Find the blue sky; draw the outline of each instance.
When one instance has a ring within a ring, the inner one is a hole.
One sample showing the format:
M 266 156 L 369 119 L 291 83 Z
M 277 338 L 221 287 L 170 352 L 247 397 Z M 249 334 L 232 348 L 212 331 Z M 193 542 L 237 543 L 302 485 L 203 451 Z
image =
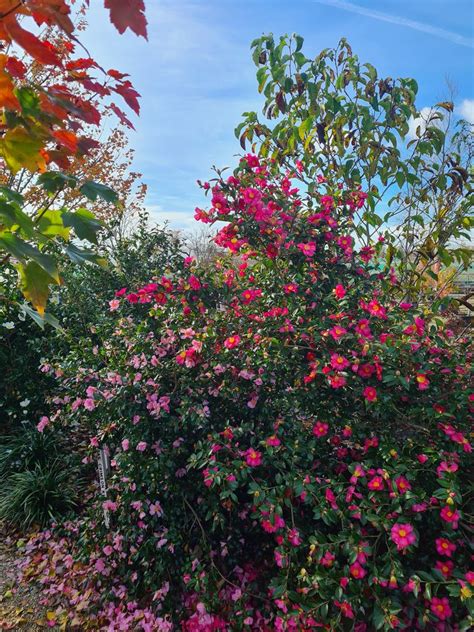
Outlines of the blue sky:
M 153 218 L 160 222 L 168 219 L 172 227 L 189 231 L 197 227 L 193 219 L 194 207 L 205 203 L 195 179 L 210 177 L 212 165 L 222 166 L 235 164 L 235 157 L 241 150 L 234 136 L 234 128 L 240 122 L 242 111 L 261 109 L 262 99 L 256 90 L 255 69 L 250 54 L 250 42 L 261 34 L 271 32 L 277 35 L 295 32 L 305 37 L 304 53 L 314 57 L 322 48 L 335 46 L 342 36 L 346 36 L 362 62 L 369 61 L 385 76 L 413 76 L 419 83 L 419 108 L 425 107 L 447 98 L 446 78 L 456 87 L 455 103 L 461 112 L 474 123 L 474 0 L 145 0 L 149 25 L 149 42 L 128 33 L 120 36 L 109 23 L 101 2 L 92 2 L 87 32 L 81 37 L 95 59 L 105 67 L 112 67 L 130 73 L 134 85 L 141 94 L 141 116 L 133 119 L 137 131 L 130 134 L 130 144 L 136 151 L 136 168 L 142 172 L 149 189 L 147 204 Z

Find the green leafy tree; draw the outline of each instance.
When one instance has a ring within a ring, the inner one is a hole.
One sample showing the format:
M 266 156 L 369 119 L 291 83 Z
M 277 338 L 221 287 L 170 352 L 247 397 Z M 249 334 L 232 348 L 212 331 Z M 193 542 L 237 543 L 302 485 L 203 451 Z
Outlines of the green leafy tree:
M 344 38 L 335 49 L 324 49 L 313 59 L 303 53 L 303 38 L 298 35 L 276 39 L 271 35 L 266 35 L 252 42 L 253 59 L 257 67 L 258 90 L 264 95 L 263 118 L 249 111 L 235 132 L 244 148 L 250 143 L 263 157 L 268 156 L 289 167 L 295 167 L 295 159 L 304 164 L 306 175 L 301 177 L 310 192 L 316 188 L 318 175 L 351 187 L 360 186 L 368 193 L 368 206 L 355 215 L 355 223 L 358 239 L 365 246 L 376 244 L 387 265 L 396 267 L 402 278 L 404 290 L 413 296 L 419 296 L 427 274 L 436 280 L 440 266 L 467 266 L 473 253 L 459 240 L 469 240 L 472 225 L 472 159 L 474 151 L 471 125 L 463 121 L 452 124 L 453 103 L 445 102 L 435 104 L 426 120 L 417 126 L 414 139 L 409 133 L 414 121 L 420 120 L 416 99 L 418 88 L 415 79 L 382 77 L 373 65 L 361 62 Z

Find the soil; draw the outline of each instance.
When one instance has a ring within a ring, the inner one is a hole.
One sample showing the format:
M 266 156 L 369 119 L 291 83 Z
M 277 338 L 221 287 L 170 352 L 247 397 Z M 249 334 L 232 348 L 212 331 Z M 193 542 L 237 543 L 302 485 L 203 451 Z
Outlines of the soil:
M 40 592 L 37 587 L 32 584 L 19 584 L 17 578 L 17 572 L 15 552 L 15 540 L 3 532 L 0 525 L 0 630 L 6 630 L 36 632 L 51 628 L 47 625 L 45 609 L 39 604 Z

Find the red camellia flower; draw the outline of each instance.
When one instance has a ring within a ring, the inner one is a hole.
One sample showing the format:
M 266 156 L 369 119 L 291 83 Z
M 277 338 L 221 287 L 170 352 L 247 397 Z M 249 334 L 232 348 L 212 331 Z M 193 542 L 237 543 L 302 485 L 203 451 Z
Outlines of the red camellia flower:
M 260 465 L 262 461 L 262 454 L 252 448 L 249 448 L 245 453 L 245 459 L 247 464 L 252 467 L 255 467 Z
M 287 294 L 293 293 L 297 293 L 298 289 L 298 288 L 297 284 L 293 283 L 289 283 L 283 286 L 283 288 L 284 292 Z
M 318 437 L 322 437 L 326 435 L 328 432 L 329 426 L 328 424 L 323 422 L 317 421 L 314 425 L 312 431 L 314 435 Z
M 429 388 L 430 381 L 429 380 L 425 374 L 417 374 L 416 379 L 417 384 L 419 390 L 425 390 Z
M 338 284 L 333 290 L 333 294 L 334 294 L 336 298 L 341 299 L 346 295 L 346 291 L 343 285 L 342 284 Z
M 363 395 L 366 400 L 370 402 L 378 401 L 377 400 L 377 392 L 375 388 L 367 386 L 363 391 Z
M 347 618 L 353 619 L 355 618 L 354 613 L 351 606 L 349 602 L 345 601 L 344 602 L 340 602 L 337 600 L 335 600 L 334 603 L 341 611 L 343 615 Z
M 452 614 L 452 610 L 450 606 L 448 598 L 444 597 L 442 598 L 432 597 L 430 604 L 430 609 L 437 617 L 439 619 L 443 621 L 449 618 Z
M 405 523 L 397 523 L 392 526 L 391 531 L 391 537 L 392 541 L 396 544 L 398 550 L 401 551 L 405 549 L 415 543 L 417 539 L 413 529 L 412 525 Z
M 232 349 L 239 345 L 240 341 L 240 336 L 238 335 L 234 335 L 229 337 L 224 341 L 224 347 L 228 349 Z

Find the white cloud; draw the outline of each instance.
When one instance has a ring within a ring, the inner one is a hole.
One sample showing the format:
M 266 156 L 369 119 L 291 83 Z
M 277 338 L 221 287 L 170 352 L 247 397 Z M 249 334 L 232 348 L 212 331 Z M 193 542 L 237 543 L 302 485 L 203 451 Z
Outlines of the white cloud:
M 413 139 L 417 138 L 422 135 L 428 125 L 439 127 L 443 127 L 443 119 L 438 118 L 437 111 L 430 107 L 424 107 L 419 111 L 420 116 L 415 118 L 411 117 L 409 124 L 408 138 Z M 419 134 L 417 134 L 417 129 L 420 128 Z
M 468 123 L 474 124 L 474 99 L 464 99 L 459 106 L 457 106 L 455 111 L 461 118 L 465 119 Z

